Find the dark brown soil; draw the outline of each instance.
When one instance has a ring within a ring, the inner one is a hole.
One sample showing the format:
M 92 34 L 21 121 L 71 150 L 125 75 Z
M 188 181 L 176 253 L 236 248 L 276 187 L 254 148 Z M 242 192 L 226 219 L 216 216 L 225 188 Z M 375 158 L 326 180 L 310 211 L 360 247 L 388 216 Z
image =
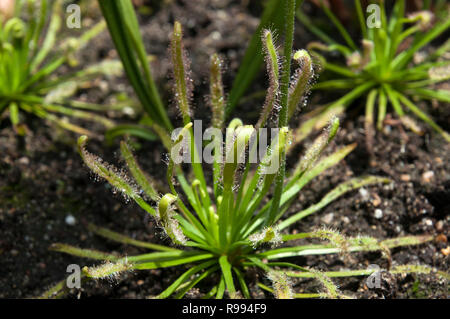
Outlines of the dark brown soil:
M 168 244 L 154 224 L 136 204 L 127 202 L 119 195 L 114 195 L 108 184 L 96 181 L 82 162 L 74 146 L 75 136 L 44 125 L 41 121 L 29 118 L 27 124 L 31 133 L 25 138 L 18 138 L 6 119 L 0 123 L 0 298 L 21 298 L 38 296 L 55 283 L 64 279 L 68 264 L 91 265 L 90 261 L 47 250 L 51 244 L 58 242 L 125 255 L 137 254 L 143 250 L 105 240 L 87 231 L 87 223 L 93 223 L 144 241 Z M 420 137 L 397 126 L 387 126 L 385 132 L 377 132 L 373 159 L 366 151 L 363 116 L 347 117 L 330 149 L 356 142 L 359 146 L 342 162 L 311 182 L 302 192 L 290 212 L 295 212 L 317 202 L 335 186 L 351 177 L 367 174 L 387 176 L 395 181 L 394 186 L 373 186 L 347 194 L 319 212 L 305 219 L 289 230 L 300 232 L 323 226 L 335 228 L 349 236 L 364 234 L 381 239 L 400 236 L 425 234 L 440 235 L 438 240 L 417 247 L 399 248 L 392 251 L 393 265 L 408 264 L 423 264 L 449 272 L 448 252 L 450 197 L 450 146 L 431 131 Z M 250 1 L 248 6 L 242 1 L 172 1 L 150 16 L 142 16 L 142 28 L 148 51 L 157 57 L 152 66 L 159 86 L 163 89 L 165 100 L 170 100 L 170 87 L 167 80 L 169 65 L 167 59 L 168 36 L 174 19 L 179 19 L 186 28 L 186 47 L 191 56 L 195 90 L 196 118 L 208 120 L 206 101 L 208 56 L 218 50 L 226 59 L 225 84 L 230 87 L 247 43 L 258 22 L 259 7 L 256 1 Z M 365 284 L 365 276 L 334 280 L 344 293 L 360 298 L 448 298 L 448 283 L 434 275 L 392 275 L 383 272 L 381 289 L 370 290 Z M 102 281 L 85 283 L 81 290 L 72 292 L 68 297 L 144 298 L 159 293 L 181 274 L 187 267 L 128 273 L 115 282 Z M 379 253 L 356 253 L 349 259 L 333 256 L 295 258 L 293 262 L 322 270 L 363 269 L 374 263 L 385 269 L 387 262 Z M 163 180 L 165 175 L 164 150 L 160 144 L 140 141 L 142 147 L 136 152 L 141 164 L 150 175 Z M 93 89 L 82 93 L 81 97 L 93 102 L 103 102 L 110 92 L 125 90 L 131 94 L 124 79 L 106 80 L 108 90 Z M 106 32 L 83 55 L 86 64 L 107 56 L 116 56 Z M 106 160 L 118 164 L 118 143 L 108 147 L 93 139 L 88 148 Z M 260 99 L 239 107 L 235 114 L 251 123 L 256 121 L 254 104 L 260 105 Z M 429 112 L 449 131 L 449 111 L 431 107 Z M 314 281 L 305 280 L 294 283 L 297 292 L 313 292 L 321 289 Z M 308 40 L 297 27 L 295 47 L 304 47 Z M 209 287 L 206 281 L 198 290 L 187 296 L 195 299 Z M 255 298 L 270 297 L 253 286 L 252 293 Z M 255 82 L 254 91 L 264 90 L 265 80 Z M 249 280 L 259 276 L 264 281 L 264 273 L 248 273 Z M 300 147 L 292 157 L 292 163 L 304 150 Z M 169 111 L 173 119 L 178 115 L 172 106 Z M 313 97 L 308 108 L 312 110 L 317 100 Z

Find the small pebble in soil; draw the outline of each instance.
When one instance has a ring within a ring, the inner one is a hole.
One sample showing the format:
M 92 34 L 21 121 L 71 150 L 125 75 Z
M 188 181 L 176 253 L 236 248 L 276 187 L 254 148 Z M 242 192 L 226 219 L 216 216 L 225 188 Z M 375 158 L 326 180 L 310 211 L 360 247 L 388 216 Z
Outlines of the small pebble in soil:
M 425 225 L 430 226 L 434 225 L 433 224 L 433 221 L 430 219 L 425 219 L 424 221 Z
M 68 225 L 73 226 L 76 224 L 76 220 L 74 216 L 69 214 L 70 215 L 67 215 L 65 219 L 65 223 Z
M 432 171 L 427 171 L 422 174 L 422 180 L 426 183 L 430 183 L 434 176 L 434 172 Z
M 326 224 L 330 224 L 332 221 L 334 217 L 334 213 L 328 213 L 330 214 L 326 214 L 323 218 L 322 216 L 322 221 Z
M 411 181 L 409 180 L 411 179 L 410 175 L 406 174 L 402 174 L 400 177 L 401 180 L 405 182 Z
M 211 35 L 212 39 L 217 41 L 221 39 L 221 34 L 219 32 L 215 31 L 211 33 Z
M 444 226 L 443 228 L 444 224 L 443 221 L 438 221 L 435 225 L 437 231 L 439 231 L 439 232 L 443 230 Z
M 440 242 L 445 243 L 447 242 L 447 236 L 443 234 L 439 234 L 436 238 L 436 240 L 435 238 L 436 242 Z
M 19 164 L 25 165 L 29 165 L 30 161 L 28 157 L 22 157 L 18 160 Z
M 383 211 L 380 209 L 375 209 L 374 213 L 374 217 L 377 219 L 381 219 L 383 216 Z
M 375 207 L 377 207 L 381 204 L 381 200 L 379 196 L 375 193 L 373 195 L 372 205 Z
M 359 192 L 361 196 L 363 201 L 367 201 L 369 198 L 369 193 L 365 188 L 361 188 L 360 187 Z

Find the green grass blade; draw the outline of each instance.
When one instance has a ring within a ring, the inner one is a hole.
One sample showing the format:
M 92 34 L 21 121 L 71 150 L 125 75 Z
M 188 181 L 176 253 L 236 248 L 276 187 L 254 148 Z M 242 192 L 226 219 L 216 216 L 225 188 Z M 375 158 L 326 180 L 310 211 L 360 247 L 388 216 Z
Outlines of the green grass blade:
M 245 279 L 243 275 L 240 271 L 240 270 L 235 267 L 233 267 L 233 269 L 235 273 L 241 288 L 242 293 L 244 297 L 244 298 L 248 299 L 252 298 L 250 296 L 249 290 L 245 281 Z
M 218 286 L 216 295 L 216 299 L 222 299 L 225 292 L 225 283 L 224 276 L 222 275 Z
M 150 131 L 150 129 L 138 124 L 120 124 L 122 125 L 117 125 L 112 128 L 108 129 L 105 134 L 105 139 L 108 144 L 111 144 L 115 138 L 125 136 L 134 136 L 149 141 L 155 141 L 159 138 L 154 133 Z
M 55 45 L 56 39 L 56 35 L 60 29 L 62 23 L 60 15 L 61 13 L 62 1 L 58 0 L 53 4 L 52 9 L 52 14 L 50 20 L 50 24 L 43 43 L 37 52 L 37 54 L 33 60 L 32 60 L 30 68 L 31 68 L 32 72 L 36 71 L 39 66 L 44 60 L 48 55 Z
M 434 90 L 422 88 L 415 88 L 415 89 L 409 92 L 407 92 L 411 95 L 416 95 L 429 99 L 435 99 L 444 102 L 450 103 L 450 91 L 444 90 Z
M 88 227 L 89 230 L 98 235 L 107 239 L 117 242 L 138 247 L 144 248 L 161 251 L 178 251 L 177 249 L 170 247 L 150 243 L 133 239 L 127 236 L 121 234 L 102 227 L 97 226 L 93 224 L 89 224 Z
M 383 85 L 383 87 L 395 111 L 399 117 L 400 117 L 404 116 L 404 112 L 399 101 L 395 92 L 389 85 Z
M 301 6 L 297 6 L 296 14 L 296 18 L 312 33 L 317 37 L 326 43 L 330 45 L 331 45 L 338 44 L 324 32 L 319 28 L 315 26 L 313 22 L 310 20 L 308 16 L 303 13 L 300 7 Z
M 384 90 L 385 89 L 379 88 L 378 110 L 377 129 L 380 130 L 382 129 L 383 123 L 386 116 L 387 105 L 387 101 L 386 94 Z
M 192 276 L 199 272 L 200 271 L 211 266 L 217 262 L 215 261 L 207 261 L 209 262 L 202 263 L 196 266 L 191 268 L 185 272 L 175 281 L 167 288 L 161 293 L 157 296 L 157 299 L 164 299 L 170 297 L 180 286 L 181 285 Z
M 445 21 L 439 22 L 429 31 L 424 35 L 410 48 L 404 51 L 397 56 L 392 62 L 392 67 L 397 70 L 402 68 L 408 63 L 409 63 L 412 58 L 416 52 L 429 43 L 445 31 L 450 27 L 450 19 L 446 18 Z
M 212 267 L 193 280 L 177 294 L 176 299 L 180 299 L 183 298 L 186 293 L 191 289 L 196 286 L 199 282 L 207 277 L 217 270 L 220 267 L 216 266 L 213 266 L 215 267 Z
M 195 262 L 212 258 L 214 256 L 211 254 L 198 253 L 184 252 L 174 254 L 170 254 L 172 255 L 167 257 L 163 256 L 156 256 L 156 254 L 165 254 L 163 253 L 157 253 L 139 256 L 128 257 L 129 262 L 136 263 L 134 268 L 143 270 L 172 267 L 188 263 Z M 155 256 L 149 256 L 153 254 Z
M 354 4 L 356 9 L 357 14 L 359 23 L 360 23 L 360 26 L 362 33 L 364 39 L 367 39 L 367 30 L 365 17 L 364 12 L 362 8 L 360 0 L 354 0 Z
M 232 272 L 231 271 L 232 267 L 230 263 L 228 261 L 227 256 L 222 256 L 219 258 L 219 262 L 228 292 L 231 298 L 234 298 L 234 296 L 236 292 L 233 280 Z
M 351 48 L 355 51 L 357 50 L 357 46 L 356 46 L 348 32 L 346 31 L 344 26 L 342 25 L 338 19 L 332 12 L 324 3 L 323 0 L 319 0 L 320 2 L 321 7 L 324 11 L 325 13 L 331 21 L 336 27 L 341 35 L 349 46 Z
M 450 135 L 446 132 L 438 125 L 426 114 L 415 105 L 408 99 L 403 94 L 397 93 L 397 96 L 402 103 L 407 107 L 417 116 L 429 125 L 440 134 L 442 135 L 447 142 L 450 142 Z
M 17 103 L 14 102 L 9 105 L 9 110 L 11 123 L 15 126 L 19 124 L 20 119 L 19 118 L 19 108 L 17 104 Z

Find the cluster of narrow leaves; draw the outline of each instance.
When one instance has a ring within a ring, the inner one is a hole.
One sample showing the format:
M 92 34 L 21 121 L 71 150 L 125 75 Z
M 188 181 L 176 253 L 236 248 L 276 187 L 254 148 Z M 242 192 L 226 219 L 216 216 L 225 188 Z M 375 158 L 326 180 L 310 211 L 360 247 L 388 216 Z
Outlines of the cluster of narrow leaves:
M 78 86 L 98 74 L 117 75 L 123 71 L 119 61 L 104 61 L 68 75 L 57 75 L 58 70 L 65 64 L 73 66 L 77 63 L 74 53 L 86 46 L 91 39 L 105 29 L 105 22 L 100 22 L 86 31 L 79 38 L 69 38 L 59 42 L 57 36 L 63 26 L 62 15 L 63 4 L 61 0 L 51 2 L 47 0 L 37 1 L 18 0 L 10 3 L 15 4 L 15 14 L 0 14 L 0 116 L 8 110 L 10 120 L 17 132 L 22 135 L 26 133 L 26 128 L 20 111 L 26 112 L 55 124 L 65 129 L 90 136 L 97 136 L 94 133 L 69 121 L 68 118 L 79 118 L 84 120 L 97 122 L 107 128 L 115 126 L 113 122 L 95 111 L 103 112 L 123 107 L 111 107 L 82 102 L 69 99 L 77 91 Z
M 318 28 L 302 13 L 298 13 L 299 20 L 323 42 L 311 42 L 309 48 L 314 56 L 320 61 L 325 72 L 322 80 L 314 86 L 314 90 L 328 90 L 347 91 L 339 99 L 314 112 L 298 133 L 303 139 L 313 128 L 321 128 L 330 113 L 341 113 L 361 96 L 365 101 L 365 112 L 366 132 L 369 143 L 373 135 L 373 126 L 376 118 L 376 127 L 381 130 L 387 113 L 387 106 L 391 106 L 403 125 L 417 133 L 423 134 L 423 129 L 407 114 L 412 114 L 426 123 L 444 137 L 446 141 L 450 141 L 450 135 L 434 122 L 417 104 L 424 100 L 434 100 L 448 104 L 450 100 L 450 90 L 436 89 L 435 85 L 450 79 L 448 55 L 450 44 L 449 40 L 431 52 L 425 47 L 450 28 L 450 20 L 446 9 L 442 10 L 446 17 L 437 19 L 426 6 L 423 11 L 408 15 L 405 12 L 405 0 L 396 1 L 388 18 L 384 2 L 375 2 L 380 14 L 380 21 L 376 20 L 373 12 L 369 10 L 366 16 L 359 0 L 354 1 L 357 15 L 362 33 L 361 46 L 357 45 L 335 15 L 321 0 L 321 6 L 344 40 L 344 44 L 339 43 Z M 337 52 L 346 58 L 346 65 L 334 63 L 318 52 Z M 430 0 L 423 4 L 429 6 Z M 368 21 L 373 25 L 367 26 Z
M 212 186 L 208 188 L 203 166 L 198 160 L 198 150 L 193 135 L 188 65 L 182 43 L 182 27 L 176 21 L 171 43 L 175 97 L 185 125 L 171 139 L 161 136 L 170 154 L 178 153 L 183 144 L 191 161 L 192 171 L 188 178 L 180 165 L 170 155 L 167 173 L 167 184 L 170 191 L 162 196 L 156 185 L 141 169 L 127 144 L 122 141 L 121 152 L 132 178 L 123 170 L 119 170 L 88 152 L 86 148 L 87 136 L 79 138 L 79 151 L 85 163 L 94 173 L 108 181 L 114 188 L 133 200 L 157 222 L 172 245 L 159 245 L 135 240 L 106 229 L 92 225 L 90 229 L 101 237 L 155 251 L 140 255 L 123 257 L 56 243 L 52 249 L 78 256 L 107 261 L 99 266 L 84 268 L 84 276 L 91 278 L 112 278 L 122 271 L 164 268 L 187 264 L 193 265 L 156 297 L 161 298 L 181 298 L 208 276 L 217 281 L 204 296 L 222 298 L 227 293 L 230 298 L 244 297 L 251 298 L 249 285 L 255 283 L 244 280 L 248 268 L 258 268 L 265 273 L 273 288 L 258 282 L 259 287 L 274 293 L 277 298 L 328 297 L 333 298 L 344 297 L 330 278 L 353 275 L 368 275 L 366 270 L 333 272 L 331 276 L 323 272 L 280 261 L 288 257 L 328 254 L 346 254 L 357 251 L 387 251 L 394 247 L 419 244 L 431 240 L 430 236 L 399 238 L 381 241 L 368 237 L 347 238 L 334 230 L 321 228 L 307 233 L 288 234 L 289 226 L 316 212 L 341 196 L 360 187 L 377 183 L 391 183 L 389 179 L 375 176 L 355 177 L 341 184 L 325 195 L 321 201 L 301 211 L 292 213 L 289 209 L 305 185 L 319 174 L 338 163 L 355 148 L 354 144 L 339 149 L 327 156 L 321 157 L 322 152 L 336 134 L 339 124 L 338 118 L 333 119 L 330 125 L 306 152 L 288 178 L 283 181 L 277 209 L 273 210 L 274 198 L 269 196 L 280 172 L 267 170 L 274 162 L 281 165 L 289 148 L 289 127 L 283 126 L 259 163 L 251 164 L 247 158 L 243 164 L 237 161 L 253 149 L 252 138 L 259 139 L 253 125 L 244 125 L 240 119 L 231 120 L 226 130 L 225 149 L 220 141 L 214 151 Z M 280 70 L 278 54 L 270 31 L 264 31 L 262 38 L 270 81 L 266 100 L 256 127 L 264 127 L 270 114 L 277 114 Z M 221 79 L 221 60 L 216 54 L 211 57 L 210 94 L 213 127 L 223 130 L 225 99 Z M 286 122 L 301 101 L 310 73 L 310 58 L 306 51 L 298 51 L 292 58 L 303 61 L 291 81 L 287 104 L 292 107 L 286 114 Z M 315 278 L 324 288 L 314 294 L 295 292 L 292 283 L 295 277 Z M 322 244 L 298 244 L 296 240 L 320 239 Z M 430 271 L 427 267 L 412 268 L 408 271 L 417 272 Z M 282 247 L 287 241 L 293 244 Z M 56 291 L 52 289 L 46 296 Z
M 97 0 L 108 28 L 111 37 L 122 62 L 124 70 L 142 106 L 146 113 L 148 121 L 143 121 L 138 125 L 133 123 L 124 125 L 119 125 L 107 132 L 111 135 L 118 136 L 128 134 L 151 140 L 158 138 L 150 131 L 146 127 L 151 126 L 153 130 L 164 129 L 169 131 L 173 129 L 164 105 L 153 78 L 143 40 L 139 28 L 138 20 L 131 0 Z M 152 122 L 158 123 L 158 127 L 154 129 Z

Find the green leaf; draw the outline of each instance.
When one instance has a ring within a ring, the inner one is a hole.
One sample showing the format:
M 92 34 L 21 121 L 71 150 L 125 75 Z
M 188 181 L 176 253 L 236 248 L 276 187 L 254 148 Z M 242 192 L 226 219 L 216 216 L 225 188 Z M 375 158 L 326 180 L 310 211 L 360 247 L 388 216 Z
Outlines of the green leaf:
M 415 114 L 425 122 L 428 124 L 440 134 L 444 137 L 447 142 L 450 142 L 450 135 L 446 132 L 439 126 L 426 114 L 422 111 L 416 106 L 408 99 L 402 94 L 398 93 L 397 96 L 402 103 L 407 107 Z
M 233 268 L 241 288 L 242 293 L 244 297 L 244 298 L 249 299 L 251 298 L 245 279 L 243 275 L 238 268 L 234 267 Z
M 53 251 L 61 252 L 75 256 L 99 260 L 109 260 L 113 261 L 121 258 L 115 255 L 95 250 L 88 249 L 84 249 L 69 245 L 60 243 L 56 243 L 51 245 L 49 249 Z
M 170 297 L 182 284 L 192 276 L 199 272 L 200 271 L 211 266 L 217 262 L 215 261 L 208 261 L 191 268 L 185 272 L 167 288 L 161 293 L 157 296 L 158 299 L 162 299 Z
M 49 26 L 43 42 L 31 64 L 30 68 L 31 68 L 32 72 L 35 72 L 53 48 L 55 44 L 56 40 L 56 35 L 59 31 L 62 23 L 60 15 L 61 14 L 62 0 L 58 0 L 54 2 L 52 9 L 52 14 L 50 20 L 50 24 Z
M 177 249 L 170 247 L 154 244 L 146 242 L 133 239 L 127 236 L 121 234 L 102 227 L 99 227 L 93 224 L 89 224 L 88 229 L 94 233 L 107 239 L 117 242 L 138 247 L 144 248 L 161 251 L 178 251 Z
M 105 134 L 105 139 L 107 143 L 112 144 L 113 140 L 118 137 L 127 136 L 133 136 L 141 138 L 150 141 L 154 141 L 158 139 L 156 135 L 147 128 L 143 126 L 136 124 L 120 124 L 122 125 L 117 125 L 112 128 L 108 129 Z
M 172 258 L 165 260 L 159 260 L 148 262 L 143 262 L 135 265 L 135 269 L 147 270 L 152 269 L 164 268 L 176 266 L 188 263 L 195 262 L 212 258 L 214 256 L 211 254 L 198 254 L 193 256 L 185 257 L 178 257 Z
M 175 298 L 177 299 L 181 299 L 188 291 L 194 287 L 202 280 L 207 277 L 214 272 L 219 268 L 218 266 L 214 266 L 209 269 L 201 274 L 201 275 L 194 279 L 185 287 L 179 292 Z
M 225 282 L 228 292 L 231 298 L 233 298 L 236 292 L 233 280 L 233 278 L 231 270 L 232 266 L 231 265 L 228 261 L 227 256 L 222 256 L 219 258 L 219 262 Z
M 18 125 L 20 120 L 19 117 L 19 108 L 17 104 L 17 103 L 12 102 L 9 107 L 10 117 L 11 122 L 14 126 Z

